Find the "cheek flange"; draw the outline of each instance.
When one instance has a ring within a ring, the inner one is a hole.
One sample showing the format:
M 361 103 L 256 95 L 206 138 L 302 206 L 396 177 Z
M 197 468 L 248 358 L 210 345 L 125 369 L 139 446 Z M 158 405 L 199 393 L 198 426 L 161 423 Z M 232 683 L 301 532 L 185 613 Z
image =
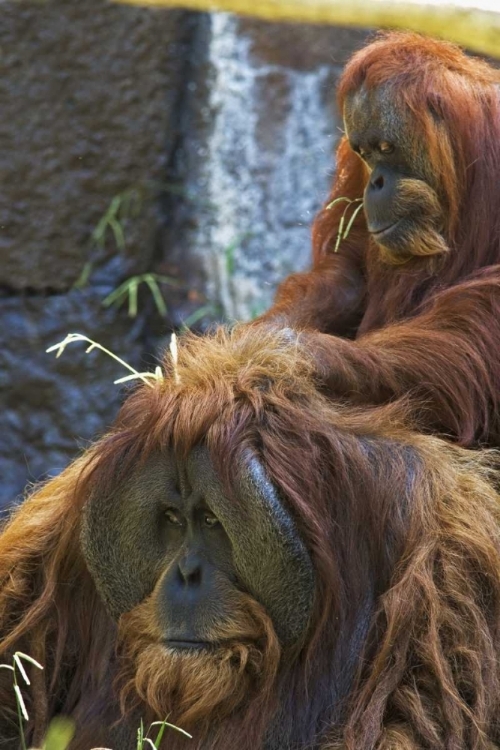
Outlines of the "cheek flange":
M 80 539 L 85 561 L 99 593 L 112 617 L 116 620 L 125 612 L 130 611 L 151 592 L 165 564 L 165 554 L 158 531 L 158 511 L 161 495 L 165 490 L 171 469 L 165 461 L 157 457 L 108 495 L 99 495 L 98 487 L 87 500 L 83 513 Z
M 199 447 L 192 452 L 188 464 L 188 471 L 191 481 L 201 480 L 210 506 L 221 522 L 232 544 L 234 565 L 241 581 L 253 596 L 264 606 L 271 617 L 277 634 L 283 645 L 290 645 L 299 641 L 306 633 L 312 613 L 315 589 L 315 575 L 310 555 L 298 532 L 295 522 L 276 489 L 269 479 L 259 459 L 249 451 L 244 453 L 241 467 L 234 467 L 239 477 L 235 484 L 236 502 L 227 498 L 221 482 L 212 465 L 207 448 Z

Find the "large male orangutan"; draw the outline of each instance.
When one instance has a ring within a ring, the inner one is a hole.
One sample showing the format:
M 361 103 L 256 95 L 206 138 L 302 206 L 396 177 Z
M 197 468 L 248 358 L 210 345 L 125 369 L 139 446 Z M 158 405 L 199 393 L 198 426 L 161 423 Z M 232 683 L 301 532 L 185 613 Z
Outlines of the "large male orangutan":
M 192 733 L 191 741 L 169 730 L 161 750 L 498 750 L 500 746 L 500 497 L 490 483 L 489 454 L 466 450 L 433 436 L 410 432 L 398 424 L 395 406 L 372 408 L 340 407 L 315 388 L 309 360 L 285 333 L 248 328 L 181 340 L 175 371 L 167 358 L 165 381 L 139 387 L 125 403 L 114 429 L 68 469 L 35 493 L 18 510 L 0 535 L 0 662 L 9 664 L 17 649 L 37 659 L 46 669 L 29 668 L 31 686 L 18 677 L 30 719 L 25 728 L 26 740 L 39 747 L 51 718 L 60 713 L 71 716 L 78 728 L 71 750 L 105 747 L 114 750 L 136 750 L 139 720 L 168 719 Z M 20 742 L 12 671 L 0 669 L 0 748 L 18 750 Z
M 330 197 L 313 224 L 313 267 L 310 272 L 291 276 L 280 286 L 273 308 L 259 320 L 304 332 L 298 337 L 313 356 L 318 374 L 331 394 L 361 404 L 378 404 L 408 395 L 420 428 L 446 435 L 464 445 L 500 444 L 500 150 L 500 74 L 484 62 L 467 57 L 455 46 L 407 33 L 388 33 L 353 56 L 340 81 L 338 100 L 345 124 L 345 135 L 338 148 L 336 177 Z M 363 198 L 363 206 L 347 234 L 346 230 Z

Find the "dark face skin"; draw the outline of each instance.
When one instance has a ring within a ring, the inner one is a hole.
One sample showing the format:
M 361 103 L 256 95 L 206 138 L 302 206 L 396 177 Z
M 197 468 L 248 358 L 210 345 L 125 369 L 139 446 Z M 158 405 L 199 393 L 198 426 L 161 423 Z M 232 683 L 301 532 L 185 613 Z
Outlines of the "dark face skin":
M 247 593 L 267 610 L 281 643 L 295 643 L 306 630 L 314 597 L 314 573 L 309 555 L 297 531 L 294 521 L 257 459 L 249 453 L 241 466 L 234 498 L 228 496 L 205 448 L 199 446 L 182 462 L 167 454 L 154 454 L 121 484 L 102 497 L 97 490 L 87 501 L 82 528 L 81 541 L 87 564 L 101 596 L 112 616 L 117 620 L 142 602 L 154 591 L 155 607 L 164 640 L 174 648 L 201 648 L 215 645 L 213 633 L 217 631 L 217 623 L 230 620 L 239 592 Z
M 435 183 L 423 143 L 416 139 L 418 129 L 411 119 L 411 114 L 394 107 L 391 91 L 383 88 L 369 92 L 362 88 L 347 98 L 344 109 L 345 132 L 352 149 L 362 159 L 367 171 L 367 182 L 364 194 L 364 208 L 369 232 L 375 241 L 395 256 L 430 254 L 419 249 L 418 243 L 433 243 L 432 234 L 441 230 L 442 213 Z
M 203 490 L 203 484 L 196 476 L 191 479 L 187 475 L 167 489 L 165 496 L 165 506 L 161 521 L 161 536 L 163 541 L 167 571 L 162 580 L 158 600 L 161 623 L 163 627 L 166 645 L 177 648 L 203 648 L 211 645 L 209 635 L 210 625 L 219 618 L 230 614 L 226 595 L 236 583 L 231 543 L 220 521 L 210 508 Z

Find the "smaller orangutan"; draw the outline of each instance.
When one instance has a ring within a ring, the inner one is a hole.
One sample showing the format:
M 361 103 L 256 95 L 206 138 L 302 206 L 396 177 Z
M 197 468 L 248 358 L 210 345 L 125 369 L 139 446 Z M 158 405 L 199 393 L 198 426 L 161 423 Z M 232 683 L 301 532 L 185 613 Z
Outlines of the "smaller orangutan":
M 445 435 L 464 445 L 500 444 L 500 73 L 485 62 L 468 57 L 456 46 L 410 33 L 386 33 L 353 56 L 345 68 L 338 90 L 339 107 L 344 116 L 345 132 L 338 149 L 335 182 L 325 207 L 313 224 L 313 270 L 290 276 L 279 288 L 274 306 L 257 321 L 301 331 L 300 339 L 315 361 L 317 372 L 331 395 L 360 404 L 379 404 L 409 395 L 414 418 L 421 429 Z
M 71 750 L 90 750 L 98 745 L 118 750 L 136 750 L 138 723 L 167 719 L 193 734 L 192 740 L 170 730 L 162 740 L 161 750 L 483 750 L 500 749 L 500 497 L 488 480 L 495 477 L 492 457 L 405 429 L 395 406 L 359 410 L 336 405 L 316 389 L 309 359 L 284 333 L 248 327 L 201 338 L 189 335 L 181 340 L 177 360 L 165 359 L 165 380 L 141 385 L 126 401 L 113 429 L 59 476 L 33 492 L 0 533 L 0 662 L 9 663 L 18 649 L 41 662 L 44 672 L 27 665 L 32 686 L 20 682 L 29 717 L 25 732 L 28 743 L 40 746 L 50 720 L 59 713 L 71 717 L 77 726 Z M 0 748 L 20 748 L 17 711 L 11 671 L 0 669 Z

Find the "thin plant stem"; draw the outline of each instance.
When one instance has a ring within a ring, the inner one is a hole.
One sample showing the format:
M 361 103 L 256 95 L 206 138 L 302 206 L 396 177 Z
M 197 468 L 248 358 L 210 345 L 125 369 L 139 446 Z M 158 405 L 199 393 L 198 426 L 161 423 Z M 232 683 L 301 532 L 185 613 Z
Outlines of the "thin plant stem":
M 117 384 L 126 380 L 139 379 L 144 383 L 150 387 L 154 387 L 150 380 L 158 381 L 163 377 L 160 369 L 157 367 L 154 373 L 144 372 L 139 372 L 125 361 L 109 350 L 86 336 L 78 333 L 69 333 L 64 340 L 48 348 L 46 352 L 56 351 L 56 358 L 59 358 L 67 346 L 71 343 L 79 341 L 87 342 L 89 345 L 84 353 L 89 353 L 94 349 L 98 349 L 106 354 L 132 373 L 131 376 L 114 381 Z
M 347 203 L 341 216 L 339 223 L 334 250 L 335 254 L 338 251 L 341 241 L 347 238 L 352 228 L 354 222 L 361 209 L 363 208 L 363 198 L 351 199 L 345 196 L 342 196 L 335 199 L 325 207 L 328 211 L 330 209 L 335 205 L 341 202 Z M 344 226 L 349 208 L 352 204 L 360 203 L 354 211 L 344 232 Z
M 13 670 L 13 678 L 14 688 L 16 700 L 18 719 L 19 726 L 19 730 L 22 750 L 27 750 L 25 738 L 24 734 L 23 719 L 23 714 L 26 710 L 25 707 L 23 713 L 24 701 L 23 703 L 21 692 L 17 682 L 17 677 L 15 667 Z
M 13 685 L 16 703 L 19 727 L 19 733 L 22 750 L 27 750 L 24 732 L 23 720 L 29 721 L 29 717 L 19 684 L 18 685 L 16 666 L 19 671 L 26 685 L 31 685 L 30 680 L 21 660 L 25 660 L 38 668 L 43 670 L 43 666 L 33 658 L 17 650 L 13 656 L 13 665 L 4 664 L 0 664 L 0 668 L 9 669 L 13 674 Z
M 352 215 L 347 226 L 344 234 L 343 239 L 347 238 L 349 234 L 353 224 L 357 216 L 363 208 L 363 203 L 361 203 L 361 204 L 357 206 Z
M 174 287 L 179 285 L 179 282 L 173 278 L 151 272 L 144 274 L 133 276 L 126 280 L 104 298 L 102 304 L 106 307 L 113 305 L 120 306 L 128 296 L 128 313 L 129 317 L 136 317 L 138 310 L 138 289 L 141 283 L 145 283 L 148 287 L 153 297 L 158 313 L 165 317 L 167 313 L 167 308 L 158 284 L 163 283 Z

